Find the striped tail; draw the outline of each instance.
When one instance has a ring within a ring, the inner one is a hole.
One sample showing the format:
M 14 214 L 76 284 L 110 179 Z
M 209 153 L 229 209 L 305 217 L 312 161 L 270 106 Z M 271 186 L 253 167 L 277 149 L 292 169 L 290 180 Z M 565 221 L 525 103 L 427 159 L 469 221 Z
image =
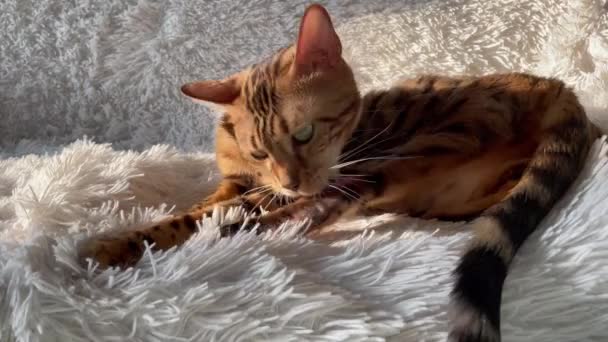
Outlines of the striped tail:
M 589 149 L 595 137 L 595 129 L 587 119 L 582 108 L 577 102 L 574 94 L 570 93 L 566 103 L 553 118 L 554 122 L 544 132 L 541 141 L 520 181 L 505 199 L 487 210 L 473 223 L 475 234 L 473 242 L 462 258 L 454 273 L 455 283 L 451 296 L 449 311 L 449 342 L 497 342 L 501 340 L 500 331 L 500 308 L 502 287 L 511 261 L 517 251 L 576 178 L 583 164 Z

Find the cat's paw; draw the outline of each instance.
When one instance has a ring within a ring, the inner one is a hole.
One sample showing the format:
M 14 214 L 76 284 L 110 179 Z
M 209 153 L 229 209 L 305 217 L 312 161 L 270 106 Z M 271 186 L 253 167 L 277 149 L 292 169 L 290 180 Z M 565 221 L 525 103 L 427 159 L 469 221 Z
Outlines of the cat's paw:
M 134 265 L 140 259 L 143 254 L 144 248 L 143 242 L 133 235 L 124 236 L 101 238 L 95 238 L 85 242 L 80 248 L 79 259 L 85 264 L 89 258 L 94 262 L 98 262 L 100 268 L 104 269 L 110 267 L 116 267 L 125 268 Z

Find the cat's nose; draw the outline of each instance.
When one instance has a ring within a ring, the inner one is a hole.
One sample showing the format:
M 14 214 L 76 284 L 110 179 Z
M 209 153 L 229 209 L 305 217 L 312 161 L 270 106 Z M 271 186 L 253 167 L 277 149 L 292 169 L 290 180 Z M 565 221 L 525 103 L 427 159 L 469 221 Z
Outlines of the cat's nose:
M 291 179 L 288 183 L 282 185 L 283 188 L 293 191 L 297 191 L 300 185 L 300 184 L 299 180 L 295 179 Z

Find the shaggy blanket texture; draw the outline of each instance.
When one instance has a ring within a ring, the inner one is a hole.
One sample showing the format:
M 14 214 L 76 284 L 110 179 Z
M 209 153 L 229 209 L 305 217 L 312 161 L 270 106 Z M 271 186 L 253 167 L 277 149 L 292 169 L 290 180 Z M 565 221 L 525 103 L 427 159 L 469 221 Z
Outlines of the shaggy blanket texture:
M 182 247 L 162 253 L 147 252 L 134 269 L 96 272 L 94 264 L 82 266 L 76 257 L 79 243 L 91 235 L 146 224 L 189 205 L 212 190 L 217 178 L 212 154 L 215 113 L 182 99 L 178 87 L 188 80 L 223 77 L 291 42 L 307 1 L 97 0 L 4 0 L 0 2 L 0 273 L 0 341 L 443 341 L 446 336 L 446 306 L 451 283 L 450 273 L 470 236 L 464 223 L 450 223 L 384 216 L 338 223 L 327 241 L 311 241 L 297 236 L 297 222 L 276 233 L 259 237 L 244 233 L 232 239 L 217 239 L 217 224 L 238 219 L 242 211 L 217 212 L 200 224 L 200 231 Z M 423 73 L 476 74 L 500 71 L 527 71 L 561 78 L 576 89 L 590 116 L 606 130 L 608 119 L 608 4 L 603 0 L 571 0 L 337 1 L 326 1 L 363 89 L 385 86 L 401 77 Z M 518 254 L 506 282 L 502 310 L 504 341 L 608 341 L 608 294 L 608 144 L 605 138 L 595 144 L 580 178 Z

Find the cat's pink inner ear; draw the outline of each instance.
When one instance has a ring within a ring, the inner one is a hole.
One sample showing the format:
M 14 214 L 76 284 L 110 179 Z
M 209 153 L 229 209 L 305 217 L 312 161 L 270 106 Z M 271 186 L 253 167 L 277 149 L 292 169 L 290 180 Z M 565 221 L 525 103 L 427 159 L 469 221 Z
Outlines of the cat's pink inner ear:
M 340 61 L 341 57 L 342 48 L 340 40 L 334 29 L 331 19 L 325 8 L 320 5 L 316 4 L 308 7 L 301 22 L 296 49 L 295 67 L 298 74 L 307 74 L 316 71 L 321 71 L 325 69 L 334 67 Z
M 214 81 L 203 81 L 188 83 L 182 86 L 181 89 L 182 94 L 194 100 L 196 100 L 218 104 L 228 104 L 233 102 L 240 95 L 240 88 L 237 80 L 233 78 L 226 79 L 228 80 Z

